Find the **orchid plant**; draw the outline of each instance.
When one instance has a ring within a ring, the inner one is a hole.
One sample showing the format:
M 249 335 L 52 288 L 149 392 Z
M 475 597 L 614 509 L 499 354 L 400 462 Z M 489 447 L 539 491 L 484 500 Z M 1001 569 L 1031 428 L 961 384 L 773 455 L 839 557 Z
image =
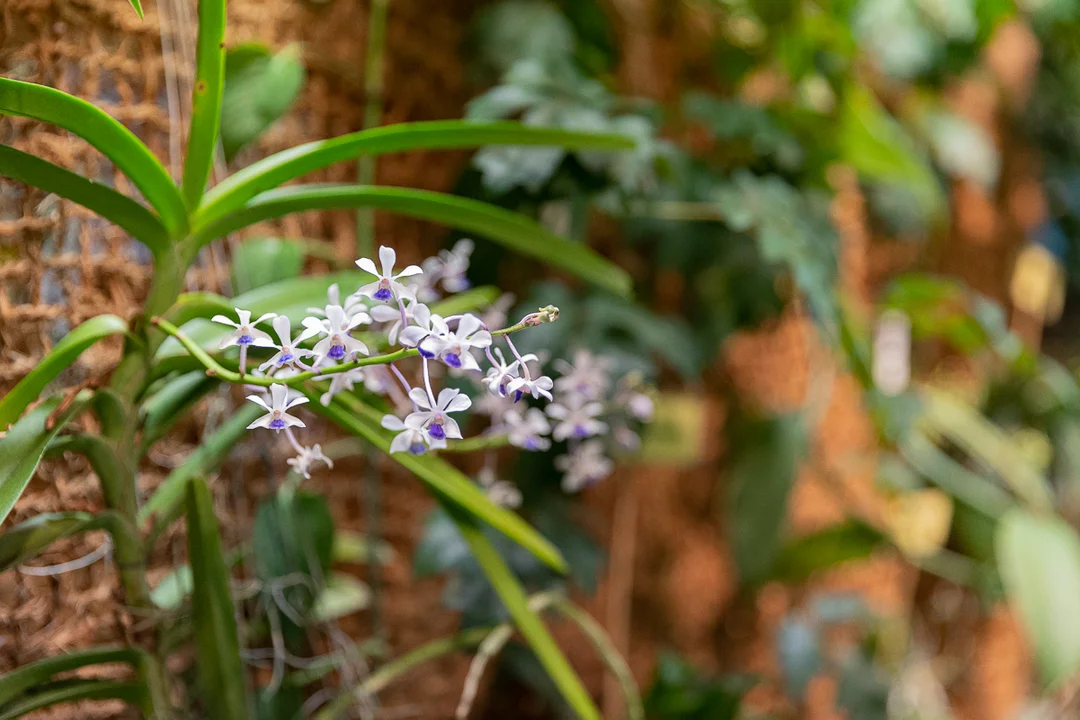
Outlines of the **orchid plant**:
M 613 151 L 633 146 L 623 136 L 527 127 L 511 122 L 438 121 L 389 126 L 305 144 L 257 161 L 206 190 L 220 136 L 225 50 L 225 0 L 200 0 L 196 68 L 183 177 L 176 179 L 128 128 L 89 102 L 46 86 L 0 77 L 0 115 L 27 118 L 69 130 L 108 157 L 136 191 L 129 195 L 12 147 L 0 144 L 0 175 L 73 201 L 113 222 L 153 254 L 153 276 L 143 308 L 131 319 L 99 315 L 74 328 L 0 402 L 0 522 L 7 518 L 44 457 L 70 451 L 86 455 L 100 481 L 105 508 L 99 513 L 64 512 L 39 515 L 0 531 L 0 570 L 25 564 L 61 538 L 104 528 L 128 606 L 151 622 L 129 647 L 92 648 L 31 663 L 0 679 L 0 716 L 12 717 L 55 703 L 109 697 L 126 700 L 148 717 L 176 716 L 176 697 L 197 698 L 198 711 L 212 718 L 252 717 L 253 695 L 239 636 L 229 573 L 206 479 L 249 431 L 281 434 L 295 453 L 287 466 L 302 478 L 333 462 L 319 443 L 300 440 L 309 430 L 309 408 L 383 452 L 424 483 L 455 523 L 511 619 L 498 633 L 520 632 L 571 707 L 583 718 L 599 718 L 599 711 L 537 614 L 543 608 L 559 610 L 586 628 L 581 612 L 554 596 L 530 599 L 482 528 L 494 529 L 558 573 L 567 569 L 559 551 L 511 509 L 515 488 L 485 472 L 477 485 L 440 457 L 439 452 L 489 450 L 509 443 L 524 449 L 544 449 L 552 439 L 568 438 L 567 485 L 574 487 L 596 480 L 605 466 L 590 444 L 608 425 L 569 369 L 556 381 L 541 372 L 536 355 L 519 353 L 509 335 L 557 319 L 558 309 L 546 306 L 507 326 L 491 289 L 467 287 L 469 242 L 401 270 L 391 246 L 357 262 L 358 271 L 278 281 L 229 299 L 210 293 L 183 293 L 185 273 L 208 244 L 247 226 L 304 210 L 375 207 L 446 224 L 486 238 L 619 296 L 630 293 L 629 275 L 583 245 L 562 239 L 522 216 L 476 201 L 428 191 L 354 184 L 283 184 L 339 162 L 390 152 L 506 145 Z M 139 480 L 148 452 L 197 401 L 225 383 L 246 387 L 248 401 L 147 496 Z M 165 603 L 161 585 L 151 589 L 146 570 L 157 539 L 181 516 L 186 517 L 190 565 L 171 575 L 179 596 Z M 122 358 L 109 376 L 55 391 L 52 382 L 94 343 L 117 334 L 125 339 Z M 420 648 L 354 685 L 343 687 L 321 716 L 335 718 L 435 651 Z M 484 400 L 503 403 L 482 435 L 465 438 L 460 414 L 481 401 L 440 382 L 463 375 L 474 378 Z M 177 649 L 194 644 L 199 693 L 186 693 L 164 669 Z M 131 679 L 66 681 L 57 674 L 116 661 L 132 666 Z M 484 638 L 474 631 L 437 647 L 474 647 Z M 180 605 L 190 608 L 191 624 L 173 622 Z M 557 399 L 543 411 L 526 403 Z M 281 680 L 276 651 L 273 684 Z M 89 411 L 97 423 L 79 422 Z M 262 530 L 283 532 L 270 522 Z

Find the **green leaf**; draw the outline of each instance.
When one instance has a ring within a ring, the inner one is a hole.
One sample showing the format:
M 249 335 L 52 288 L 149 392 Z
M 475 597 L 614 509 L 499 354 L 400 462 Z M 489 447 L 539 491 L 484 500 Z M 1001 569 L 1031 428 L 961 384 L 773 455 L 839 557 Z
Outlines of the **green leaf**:
M 912 432 L 899 445 L 900 453 L 920 474 L 937 487 L 983 514 L 993 518 L 999 517 L 1013 505 L 1013 501 L 1007 492 L 983 476 L 973 472 L 954 459 L 919 432 Z
M 299 276 L 303 268 L 305 253 L 304 244 L 293 240 L 274 238 L 257 238 L 243 241 L 237 245 L 232 257 L 233 263 L 232 267 L 233 287 L 240 293 Z
M 87 179 L 77 174 L 36 157 L 4 145 L 0 145 L 0 175 L 19 181 L 80 204 L 113 223 L 144 244 L 157 257 L 169 246 L 168 231 L 157 216 L 141 204 L 104 185 Z
M 25 692 L 36 688 L 46 683 L 58 674 L 93 665 L 111 663 L 125 663 L 137 669 L 149 656 L 145 651 L 134 647 L 98 647 L 82 650 L 78 650 L 58 656 L 45 658 L 23 665 L 5 674 L 0 677 L 0 709 L 6 709 L 6 705 Z
M 975 408 L 960 401 L 943 392 L 927 390 L 922 397 L 924 409 L 923 423 L 935 432 L 944 435 L 971 456 L 990 468 L 1011 488 L 1014 493 L 1030 507 L 1037 510 L 1051 510 L 1054 506 L 1053 493 L 1048 481 L 1024 456 L 1009 437 Z
M 10 391 L 0 401 L 0 429 L 14 422 L 22 413 L 28 405 L 36 399 L 44 388 L 64 370 L 74 363 L 82 352 L 105 337 L 126 332 L 127 324 L 121 319 L 113 315 L 99 315 L 81 324 L 62 338 L 50 352 Z
M 193 86 L 189 131 L 182 183 L 183 196 L 190 208 L 198 208 L 210 175 L 219 135 L 224 87 L 225 63 L 226 0 L 199 0 L 195 76 Z
M 137 517 L 140 526 L 151 524 L 150 536 L 154 537 L 179 516 L 182 500 L 187 484 L 194 478 L 203 476 L 217 468 L 229 455 L 234 445 L 246 435 L 248 425 L 264 411 L 252 403 L 247 402 L 215 432 L 203 441 L 184 463 L 172 471 L 140 508 Z
M 398 124 L 356 132 L 331 139 L 303 144 L 263 159 L 235 173 L 208 192 L 198 213 L 197 224 L 202 227 L 241 207 L 249 200 L 264 191 L 273 189 L 289 181 L 340 162 L 353 160 L 361 156 L 421 150 L 468 148 L 495 145 L 529 145 L 556 146 L 572 149 L 622 150 L 634 148 L 634 141 L 624 136 L 531 127 L 512 122 L 479 122 L 450 120 Z
M 479 487 L 446 461 L 434 455 L 415 456 L 407 453 L 396 453 L 389 456 L 421 480 L 446 504 L 462 510 L 499 531 L 528 550 L 544 563 L 561 573 L 567 571 L 566 563 L 557 549 L 516 514 L 494 504 Z M 390 432 L 382 428 L 374 415 L 353 397 L 338 394 L 329 406 L 321 406 L 318 391 L 306 390 L 313 410 L 326 416 L 344 429 L 365 439 L 383 452 L 388 454 L 392 436 Z
M 257 509 L 252 536 L 258 578 L 266 582 L 298 573 L 315 577 L 326 574 L 331 562 L 334 532 L 333 522 L 325 496 L 305 492 L 294 493 L 280 493 L 262 501 Z
M 233 312 L 235 306 L 231 303 L 229 299 L 216 293 L 205 291 L 181 293 L 175 302 L 164 314 L 164 318 L 176 326 L 181 327 L 186 323 L 197 318 L 210 318 L 216 314 L 227 314 Z
M 59 513 L 43 513 L 16 525 L 0 535 L 0 572 L 41 553 L 57 540 L 98 529 L 108 529 L 112 531 L 122 520 L 118 514 L 111 512 L 96 514 L 80 512 L 63 512 Z
M 0 707 L 0 720 L 13 720 L 24 716 L 38 709 L 55 705 L 86 700 L 118 699 L 146 709 L 150 703 L 148 686 L 142 682 L 129 682 L 93 679 L 74 679 L 53 682 L 37 687 L 35 692 L 26 694 L 9 704 Z
M 196 669 L 205 709 L 212 720 L 231 720 L 248 717 L 248 701 L 234 608 L 230 592 L 229 573 L 222 552 L 212 497 L 206 483 L 200 478 L 191 478 L 186 489 L 189 555 L 193 581 L 192 608 L 196 645 Z
M 1035 515 L 1015 508 L 1003 517 L 998 527 L 995 544 L 999 569 L 1009 600 L 1016 605 L 1033 647 L 1042 679 L 1050 687 L 1072 678 L 1080 668 L 1080 539 L 1075 530 L 1059 518 Z
M 311 610 L 311 614 L 314 619 L 321 621 L 334 620 L 364 610 L 371 604 L 371 592 L 366 584 L 350 575 L 342 573 L 332 573 L 327 580 L 326 586 L 317 598 Z
M 886 111 L 868 89 L 852 83 L 843 94 L 844 101 L 840 112 L 840 125 L 836 132 L 840 142 L 839 152 L 842 160 L 855 168 L 863 178 L 901 185 L 913 194 L 924 216 L 932 220 L 939 220 L 948 212 L 944 193 L 924 152 L 916 146 L 900 124 Z
M 111 160 L 138 189 L 160 216 L 163 224 L 174 238 L 186 233 L 188 226 L 188 211 L 183 199 L 166 170 L 148 148 L 124 126 L 103 111 L 83 100 L 46 86 L 0 77 L 0 113 L 36 119 L 62 127 L 87 141 Z
M 140 0 L 129 0 L 129 2 L 137 14 L 140 19 L 144 19 L 144 12 Z
M 778 552 L 773 570 L 774 578 L 787 582 L 803 582 L 819 571 L 827 570 L 851 561 L 868 558 L 886 540 L 882 534 L 870 526 L 858 521 L 847 521 L 791 541 Z
M 140 405 L 140 413 L 142 424 L 142 432 L 141 445 L 144 450 L 166 434 L 185 414 L 197 401 L 219 385 L 219 381 L 207 375 L 205 371 L 193 371 L 170 380 Z
M 226 159 L 231 160 L 240 149 L 255 139 L 290 109 L 304 85 L 305 73 L 298 45 L 291 45 L 276 54 L 271 54 L 266 46 L 258 43 L 247 43 L 228 50 L 225 61 L 224 92 L 221 110 L 221 140 Z
M 305 210 L 371 207 L 442 223 L 448 226 L 483 235 L 513 251 L 567 271 L 599 287 L 624 297 L 631 295 L 631 279 L 625 271 L 584 246 L 556 236 L 526 217 L 482 202 L 429 191 L 399 188 L 352 185 L 317 184 L 282 188 L 266 192 L 256 197 L 243 208 L 204 227 L 193 236 L 196 247 L 255 223 Z
M 191 566 L 184 563 L 160 580 L 151 592 L 151 599 L 156 606 L 168 610 L 174 610 L 180 607 L 184 600 L 192 593 L 193 584 Z M 233 567 L 243 559 L 244 555 L 243 548 L 239 547 L 231 550 L 227 553 L 226 562 L 229 567 Z
M 799 460 L 805 448 L 806 439 L 802 419 L 795 414 L 748 422 L 733 446 L 739 448 L 732 465 L 731 474 L 733 496 L 731 505 L 732 543 L 741 578 L 748 583 L 755 584 L 767 578 L 772 569 L 781 544 L 789 494 L 796 478 Z
M 59 408 L 62 399 L 56 396 L 44 402 L 22 418 L 0 440 L 0 524 L 6 518 L 31 479 L 49 443 L 59 432 L 70 418 L 82 410 L 91 397 L 91 392 L 83 391 L 76 396 L 75 401 L 55 419 L 50 428 L 48 421 L 53 412 Z
M 601 715 L 575 672 L 544 625 L 540 617 L 529 608 L 526 594 L 498 552 L 476 524 L 474 519 L 463 513 L 461 509 L 443 501 L 444 507 L 457 524 L 478 563 L 509 613 L 514 623 L 567 702 L 580 718 L 587 720 L 600 720 Z

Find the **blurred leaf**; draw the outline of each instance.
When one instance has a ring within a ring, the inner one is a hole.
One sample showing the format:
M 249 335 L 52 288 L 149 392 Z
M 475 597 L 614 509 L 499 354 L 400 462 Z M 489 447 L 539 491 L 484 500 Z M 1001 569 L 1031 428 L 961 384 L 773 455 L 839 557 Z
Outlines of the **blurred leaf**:
M 444 511 L 437 510 L 429 514 L 425 522 L 423 535 L 413 555 L 413 572 L 418 577 L 425 577 L 450 570 L 469 557 L 469 550 L 456 525 Z
M 799 462 L 805 449 L 806 438 L 802 418 L 796 414 L 749 421 L 737 431 L 737 438 L 732 445 L 733 451 L 730 491 L 732 495 L 731 510 L 732 544 L 741 579 L 748 584 L 758 584 L 769 576 L 781 547 L 789 493 L 795 481 Z
M 195 370 L 170 380 L 151 396 L 140 404 L 139 410 L 142 421 L 142 433 L 141 444 L 144 450 L 166 434 L 185 414 L 196 402 L 219 385 L 219 380 L 207 375 L 205 370 Z
M 251 142 L 288 111 L 302 90 L 305 79 L 305 70 L 298 45 L 291 45 L 273 55 L 267 47 L 257 43 L 247 43 L 228 50 L 225 61 L 224 92 L 221 113 L 221 142 L 227 160 L 231 160 L 240 149 Z
M 354 577 L 343 573 L 331 573 L 327 579 L 326 586 L 316 599 L 311 609 L 311 615 L 313 619 L 321 621 L 333 620 L 366 609 L 371 603 L 371 592 L 367 585 Z
M 249 716 L 244 666 L 241 658 L 234 607 L 231 596 L 229 572 L 223 558 L 213 500 L 205 481 L 197 477 L 187 482 L 188 547 L 193 579 L 192 616 L 195 633 L 197 661 L 195 665 L 205 709 L 212 720 L 233 720 Z
M 125 522 L 120 515 L 111 511 L 105 511 L 97 514 L 74 512 L 42 513 L 9 528 L 0 534 L 0 571 L 8 569 L 16 564 L 36 556 L 60 539 L 95 530 L 124 531 L 117 527 Z M 136 537 L 133 528 L 129 528 L 128 539 Z
M 0 714 L 9 709 L 9 704 L 24 693 L 31 694 L 43 686 L 57 675 L 93 665 L 123 663 L 130 665 L 135 670 L 139 670 L 144 663 L 153 659 L 144 651 L 135 647 L 114 647 L 105 646 L 78 650 L 51 657 L 47 657 L 24 664 L 0 677 Z
M 252 544 L 255 557 L 256 574 L 263 583 L 269 585 L 287 576 L 300 575 L 314 578 L 316 583 L 324 581 L 328 575 L 332 554 L 334 531 L 333 522 L 325 496 L 306 492 L 288 493 L 280 492 L 260 502 L 257 509 L 252 534 Z M 317 596 L 312 588 L 304 584 L 296 584 L 284 589 L 284 596 L 301 617 L 307 617 Z
M 884 536 L 869 525 L 855 520 L 850 520 L 790 541 L 778 553 L 773 571 L 774 578 L 787 582 L 803 582 L 818 572 L 831 569 L 848 562 L 867 558 L 886 541 Z
M 778 630 L 775 642 L 783 676 L 785 689 L 788 696 L 801 702 L 804 698 L 807 687 L 814 676 L 822 669 L 823 663 L 821 643 L 816 628 L 806 622 L 787 617 Z
M 840 663 L 840 674 L 836 697 L 837 708 L 843 709 L 850 720 L 878 720 L 888 717 L 887 706 L 889 686 L 882 674 L 872 662 L 858 650 L 846 656 Z
M 587 317 L 585 331 L 589 337 L 598 339 L 605 336 L 626 336 L 638 348 L 662 358 L 685 379 L 693 378 L 699 373 L 702 365 L 701 350 L 696 341 L 695 335 L 685 320 L 680 317 L 656 315 L 646 308 L 620 299 L 602 295 L 593 295 L 585 301 L 585 310 Z
M 1055 686 L 1072 678 L 1080 668 L 1080 539 L 1074 529 L 1058 518 L 1037 515 L 1015 508 L 1002 518 L 996 534 L 996 551 L 999 569 L 1007 594 L 1018 610 L 1034 650 L 1042 680 L 1048 686 Z
M 841 116 L 837 134 L 840 144 L 839 151 L 841 159 L 852 166 L 866 179 L 901 184 L 913 194 L 924 216 L 936 222 L 942 219 L 948 210 L 942 189 L 924 154 L 915 145 L 899 123 L 889 115 L 869 90 L 852 83 L 844 92 Z
M 153 712 L 149 705 L 147 686 L 141 682 L 127 682 L 97 679 L 70 679 L 41 684 L 33 692 L 27 693 L 0 708 L 0 720 L 12 720 L 31 714 L 34 710 L 55 705 L 90 700 L 117 699 Z
M 753 684 L 749 678 L 733 676 L 715 678 L 707 676 L 676 655 L 664 652 L 659 659 L 653 683 L 645 699 L 646 714 L 652 720 L 735 720 L 739 715 L 743 697 Z
M 372 548 L 367 536 L 360 533 L 342 529 L 336 529 L 334 534 L 332 552 L 332 562 L 355 563 L 369 563 L 371 559 Z M 379 540 L 374 547 L 375 562 L 381 565 L 391 564 L 395 557 L 395 552 L 389 543 Z
M 305 253 L 304 244 L 294 240 L 274 238 L 257 238 L 243 241 L 237 245 L 232 258 L 232 271 L 233 285 L 236 292 L 241 293 L 299 276 L 303 268 Z
M 117 316 L 105 314 L 94 317 L 82 323 L 65 335 L 35 366 L 31 371 L 0 399 L 0 431 L 15 422 L 29 404 L 37 398 L 45 387 L 63 371 L 73 365 L 84 351 L 104 338 L 127 332 L 127 323 Z
M 84 408 L 92 395 L 87 391 L 81 391 L 65 411 L 59 413 L 50 426 L 49 419 L 60 406 L 63 398 L 53 397 L 43 402 L 13 425 L 0 440 L 0 523 L 6 518 L 31 479 L 49 443 L 72 417 Z
M 476 20 L 475 40 L 477 54 L 484 63 L 500 73 L 505 72 L 515 62 L 522 59 L 531 59 L 543 62 L 566 62 L 573 56 L 575 41 L 573 29 L 558 7 L 552 3 L 539 0 L 511 0 L 498 3 L 484 10 Z
M 289 683 L 288 678 L 272 693 L 265 688 L 260 690 L 257 697 L 255 720 L 294 720 L 303 716 L 304 694 L 300 688 Z

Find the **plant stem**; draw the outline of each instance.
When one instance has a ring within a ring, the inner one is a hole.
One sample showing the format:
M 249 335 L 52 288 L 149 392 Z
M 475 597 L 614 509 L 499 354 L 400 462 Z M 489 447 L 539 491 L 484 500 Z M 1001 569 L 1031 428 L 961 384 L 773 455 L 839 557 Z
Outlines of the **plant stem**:
M 383 103 L 386 27 L 390 0 L 371 0 L 371 7 L 368 19 L 368 34 L 366 46 L 364 85 L 365 101 L 361 130 L 367 130 L 378 126 L 381 120 Z M 358 257 L 374 257 L 375 244 L 374 209 L 362 208 L 356 212 L 356 251 Z M 363 185 L 372 185 L 375 179 L 376 159 L 374 155 L 364 155 L 357 161 L 357 183 Z

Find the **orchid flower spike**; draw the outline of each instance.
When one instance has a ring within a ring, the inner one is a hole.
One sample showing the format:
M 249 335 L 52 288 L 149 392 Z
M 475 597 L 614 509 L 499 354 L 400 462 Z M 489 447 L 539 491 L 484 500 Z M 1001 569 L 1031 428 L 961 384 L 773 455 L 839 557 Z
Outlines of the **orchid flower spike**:
M 281 384 L 270 385 L 271 402 L 268 406 L 262 395 L 251 395 L 246 398 L 262 407 L 267 413 L 248 425 L 248 429 L 259 428 L 266 428 L 279 431 L 291 427 L 305 427 L 304 422 L 287 412 L 291 408 L 308 402 L 308 397 L 301 395 L 290 399 L 288 386 Z
M 551 425 L 544 413 L 537 408 L 529 408 L 523 415 L 516 409 L 507 410 L 503 417 L 503 423 L 506 427 L 508 438 L 510 444 L 530 451 L 547 450 L 551 445 L 551 441 L 544 436 L 551 432 Z
M 298 347 L 300 343 L 314 335 L 317 331 L 307 327 L 296 338 L 292 338 L 291 322 L 287 316 L 279 315 L 273 319 L 273 327 L 281 343 L 273 345 L 279 350 L 268 360 L 259 366 L 259 370 L 265 372 L 271 367 L 278 369 L 295 365 L 301 357 L 312 356 L 312 351 Z
M 312 317 L 304 318 L 303 325 L 314 333 L 326 335 L 312 348 L 316 366 L 327 359 L 339 361 L 357 353 L 367 355 L 369 351 L 365 344 L 349 335 L 349 331 L 362 324 L 367 317 L 366 313 L 348 318 L 343 308 L 331 305 L 326 307 L 328 317 L 324 320 Z
M 488 369 L 485 377 L 481 381 L 487 388 L 489 393 L 497 397 L 507 397 L 509 383 L 518 377 L 518 369 L 519 361 L 507 362 L 500 348 L 493 348 L 494 356 L 489 355 L 489 360 L 493 366 Z
M 415 298 L 413 291 L 400 282 L 400 279 L 422 274 L 423 270 L 419 266 L 411 265 L 395 275 L 394 270 L 396 259 L 396 253 L 393 248 L 386 246 L 381 246 L 379 250 L 379 256 L 382 267 L 381 272 L 370 258 L 362 258 L 356 261 L 357 266 L 379 279 L 358 289 L 357 294 L 365 296 L 381 302 L 386 302 L 399 298 Z
M 218 314 L 213 317 L 211 321 L 236 328 L 232 332 L 228 333 L 220 343 L 219 350 L 235 345 L 245 346 L 252 345 L 260 347 L 274 347 L 274 342 L 269 334 L 256 328 L 258 324 L 276 317 L 276 313 L 266 313 L 253 322 L 251 320 L 251 311 L 235 308 L 239 322 L 235 322 L 226 316 Z
M 479 318 L 470 314 L 465 314 L 459 319 L 457 329 L 446 333 L 444 338 L 437 342 L 429 342 L 430 337 L 421 344 L 421 352 L 427 350 L 434 353 L 443 362 L 450 367 L 457 369 L 472 370 L 481 370 L 469 348 L 485 348 L 490 346 L 492 342 L 491 334 L 483 326 Z M 438 327 L 433 318 L 431 327 Z
M 419 409 L 408 416 L 405 421 L 406 427 L 421 427 L 433 440 L 462 439 L 461 431 L 456 421 L 448 413 L 458 412 L 468 409 L 472 404 L 471 399 L 454 388 L 445 388 L 441 390 L 434 405 L 424 388 L 416 387 L 409 392 L 409 397 Z

